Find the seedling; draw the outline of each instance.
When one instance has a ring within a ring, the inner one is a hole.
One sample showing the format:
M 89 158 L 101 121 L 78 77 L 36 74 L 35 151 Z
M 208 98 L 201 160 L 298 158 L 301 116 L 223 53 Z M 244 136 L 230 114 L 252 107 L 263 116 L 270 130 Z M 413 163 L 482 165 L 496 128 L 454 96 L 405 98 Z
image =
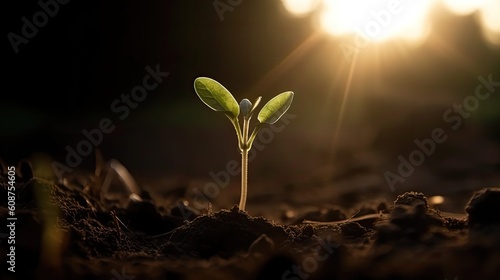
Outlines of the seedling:
M 241 193 L 239 207 L 241 211 L 245 210 L 247 195 L 248 157 L 248 153 L 257 134 L 266 125 L 270 125 L 276 122 L 286 113 L 292 102 L 294 94 L 292 91 L 286 91 L 276 96 L 263 106 L 257 117 L 259 122 L 254 128 L 251 134 L 249 134 L 250 120 L 254 112 L 261 100 L 261 96 L 257 97 L 253 105 L 248 99 L 244 99 L 238 104 L 232 94 L 223 86 L 218 82 L 210 78 L 204 77 L 197 77 L 194 82 L 194 87 L 197 94 L 203 103 L 215 111 L 222 112 L 226 115 L 236 130 L 238 141 L 238 146 L 242 156 L 241 173 Z M 240 126 L 239 116 L 241 112 L 243 125 L 244 126 Z

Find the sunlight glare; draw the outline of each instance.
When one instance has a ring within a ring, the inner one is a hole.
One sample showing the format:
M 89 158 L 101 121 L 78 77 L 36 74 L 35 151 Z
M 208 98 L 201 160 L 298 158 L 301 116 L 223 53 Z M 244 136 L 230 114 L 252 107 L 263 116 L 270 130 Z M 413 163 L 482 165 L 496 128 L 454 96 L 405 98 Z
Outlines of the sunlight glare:
M 314 13 L 318 28 L 328 34 L 335 36 L 354 36 L 357 41 L 370 42 L 383 42 L 390 39 L 402 39 L 414 45 L 425 42 L 432 28 L 430 16 L 433 6 L 439 3 L 452 13 L 459 16 L 473 15 L 481 26 L 484 38 L 491 43 L 496 45 L 500 44 L 500 0 L 421 0 L 417 1 L 411 0 L 282 0 L 283 5 L 290 14 L 297 16 L 302 16 Z
M 496 0 L 442 0 L 445 6 L 452 12 L 457 15 L 466 16 L 477 12 L 477 18 L 481 26 L 483 37 L 490 43 L 496 45 L 500 45 L 500 18 L 499 14 L 500 8 L 500 1 Z
M 483 35 L 488 42 L 495 45 L 500 45 L 500 17 L 498 13 L 500 10 L 500 1 L 496 0 L 486 0 L 483 6 L 481 7 L 479 15 L 479 20 L 481 24 L 482 28 Z
M 388 39 L 397 37 L 412 40 L 418 40 L 423 37 L 428 33 L 429 27 L 427 17 L 430 7 L 431 0 L 421 0 L 414 3 L 409 3 L 412 1 L 402 1 L 398 2 L 381 0 L 324 0 L 325 7 L 321 13 L 319 19 L 321 27 L 328 33 L 336 36 L 357 33 L 373 41 L 382 41 Z
M 483 26 L 494 32 L 500 33 L 500 1 L 496 0 L 490 0 L 485 2 L 484 6 L 482 7 L 480 11 L 481 17 L 481 22 Z
M 282 0 L 284 6 L 287 11 L 292 14 L 296 16 L 301 16 L 309 13 L 315 10 L 321 0 Z

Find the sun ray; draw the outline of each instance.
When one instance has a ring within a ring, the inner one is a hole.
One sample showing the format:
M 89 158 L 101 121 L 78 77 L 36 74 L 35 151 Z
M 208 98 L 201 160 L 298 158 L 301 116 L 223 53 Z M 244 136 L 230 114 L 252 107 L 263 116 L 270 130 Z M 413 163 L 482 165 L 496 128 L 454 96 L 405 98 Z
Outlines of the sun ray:
M 345 89 L 342 98 L 341 104 L 337 121 L 333 139 L 333 147 L 332 151 L 335 152 L 338 146 L 339 133 L 340 133 L 343 121 L 344 113 L 349 95 L 353 78 L 355 69 L 357 62 L 358 54 L 355 54 L 351 63 L 347 80 Z

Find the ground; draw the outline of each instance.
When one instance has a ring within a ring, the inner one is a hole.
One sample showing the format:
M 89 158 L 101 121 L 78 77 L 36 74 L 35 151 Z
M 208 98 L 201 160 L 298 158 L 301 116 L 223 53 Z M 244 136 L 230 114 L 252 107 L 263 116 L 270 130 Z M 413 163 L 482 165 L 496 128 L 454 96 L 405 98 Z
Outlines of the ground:
M 143 191 L 141 198 L 121 201 L 103 198 L 102 194 L 79 188 L 68 183 L 62 184 L 30 176 L 29 167 L 24 167 L 24 177 L 17 176 L 15 274 L 6 270 L 8 247 L 2 241 L 2 279 L 45 279 L 49 273 L 52 279 L 298 279 L 497 279 L 500 274 L 500 188 L 487 188 L 475 192 L 463 206 L 466 214 L 441 212 L 430 204 L 425 194 L 418 192 L 406 192 L 392 201 L 379 197 L 350 206 L 328 205 L 281 209 L 269 206 L 267 211 L 254 207 L 247 211 L 240 211 L 236 205 L 229 209 L 199 211 L 189 206 L 182 197 L 159 200 L 160 194 Z M 3 202 L 0 214 L 4 219 L 9 216 L 8 204 Z M 8 189 L 9 176 L 2 174 L 3 193 Z

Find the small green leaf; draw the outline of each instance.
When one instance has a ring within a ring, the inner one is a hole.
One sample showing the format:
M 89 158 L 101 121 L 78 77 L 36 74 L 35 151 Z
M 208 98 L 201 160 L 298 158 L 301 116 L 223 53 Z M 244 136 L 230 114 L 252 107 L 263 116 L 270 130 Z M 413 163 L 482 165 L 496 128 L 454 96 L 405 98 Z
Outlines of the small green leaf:
M 292 102 L 294 94 L 291 90 L 280 94 L 273 98 L 267 103 L 262 108 L 258 115 L 258 120 L 262 123 L 273 124 L 281 118 L 286 112 L 289 108 Z
M 199 77 L 195 79 L 194 86 L 196 92 L 200 99 L 209 107 L 215 111 L 219 111 L 226 112 L 234 118 L 237 118 L 240 112 L 239 105 L 231 93 L 223 86 L 218 82 L 210 78 L 204 77 Z
M 254 111 L 260 103 L 262 97 L 260 96 L 255 100 L 254 105 L 253 103 L 251 110 L 250 108 L 249 116 L 252 116 Z

